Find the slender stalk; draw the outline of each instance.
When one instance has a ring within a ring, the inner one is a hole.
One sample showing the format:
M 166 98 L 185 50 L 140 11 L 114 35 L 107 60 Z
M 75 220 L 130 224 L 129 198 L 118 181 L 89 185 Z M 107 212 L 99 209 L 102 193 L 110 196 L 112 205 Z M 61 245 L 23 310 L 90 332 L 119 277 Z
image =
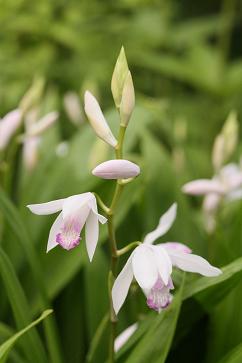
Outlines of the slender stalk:
M 110 329 L 109 352 L 109 363 L 114 363 L 115 359 L 114 347 L 114 343 L 116 334 L 116 330 L 117 318 L 113 308 L 112 299 L 111 293 L 114 280 L 116 276 L 116 271 L 118 260 L 118 253 L 116 237 L 115 232 L 114 221 L 114 217 L 117 205 L 124 187 L 124 185 L 120 184 L 118 179 L 117 181 L 115 189 L 109 210 L 107 211 L 109 241 L 111 256 L 110 273 L 109 271 L 108 284 L 109 295 L 110 307 Z M 122 158 L 123 152 L 123 145 L 126 127 L 120 126 L 118 139 L 118 143 L 115 149 L 116 159 Z

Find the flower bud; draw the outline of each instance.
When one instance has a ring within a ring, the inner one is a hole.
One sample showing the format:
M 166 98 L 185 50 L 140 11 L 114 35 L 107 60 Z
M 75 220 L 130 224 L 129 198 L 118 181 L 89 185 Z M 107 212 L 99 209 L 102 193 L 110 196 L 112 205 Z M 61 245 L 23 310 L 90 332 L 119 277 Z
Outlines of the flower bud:
M 83 122 L 82 115 L 82 111 L 81 109 L 79 97 L 77 93 L 69 91 L 64 96 L 64 100 L 63 100 L 66 113 L 70 120 L 74 125 L 78 126 Z
M 112 77 L 111 84 L 111 88 L 115 104 L 117 108 L 119 108 L 121 103 L 124 85 L 127 75 L 129 71 L 127 61 L 125 54 L 124 48 L 122 47 L 119 55 L 117 59 L 116 63 Z
M 39 101 L 43 91 L 44 85 L 44 79 L 42 78 L 36 78 L 33 83 L 26 93 L 25 94 L 20 102 L 20 109 L 21 109 L 23 113 L 25 113 L 35 106 Z
M 132 78 L 130 71 L 128 71 L 124 84 L 123 89 L 121 102 L 120 107 L 121 122 L 121 126 L 127 127 L 128 123 L 133 111 L 135 104 L 135 95 L 133 83 Z
M 100 164 L 92 171 L 92 174 L 98 177 L 105 179 L 124 179 L 133 178 L 140 174 L 140 170 L 139 166 L 127 160 L 121 159 L 118 159 L 114 160 L 110 160 Z
M 93 129 L 97 135 L 99 137 L 104 141 L 113 147 L 117 146 L 117 141 L 111 131 L 108 125 L 99 105 L 99 104 L 94 96 L 88 91 L 86 91 L 85 94 L 85 112 L 88 118 Z

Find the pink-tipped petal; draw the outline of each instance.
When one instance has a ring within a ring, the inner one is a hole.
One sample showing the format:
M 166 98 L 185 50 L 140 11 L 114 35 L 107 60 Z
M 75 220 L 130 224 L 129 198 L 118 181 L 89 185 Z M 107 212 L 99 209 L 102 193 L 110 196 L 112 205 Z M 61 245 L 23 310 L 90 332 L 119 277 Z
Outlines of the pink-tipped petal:
M 163 243 L 158 246 L 162 246 L 165 249 L 169 251 L 170 250 L 171 250 L 187 253 L 191 253 L 192 251 L 189 247 L 181 243 L 175 242 L 166 242 L 168 243 Z
M 115 160 L 111 160 L 104 162 L 100 164 L 94 169 L 93 168 L 92 174 L 98 177 L 105 179 L 126 179 L 135 177 L 140 174 L 140 170 L 139 166 L 127 160 L 122 159 L 119 159 Z
M 224 187 L 221 182 L 220 182 L 216 180 L 204 179 L 200 179 L 198 180 L 192 181 L 186 184 L 182 187 L 182 191 L 187 194 L 196 195 L 206 195 L 204 194 L 212 193 L 223 194 L 225 191 Z
M 125 265 L 122 270 L 117 277 L 113 285 L 112 292 L 113 309 L 117 315 L 124 302 L 127 296 L 131 283 L 133 279 L 132 263 L 132 259 L 133 255 L 131 255 L 127 261 Z
M 177 205 L 175 202 L 168 210 L 164 215 L 162 215 L 159 221 L 159 223 L 155 230 L 154 230 L 146 235 L 144 239 L 144 243 L 148 244 L 152 244 L 156 240 L 165 234 L 171 227 L 176 217 L 177 209 Z

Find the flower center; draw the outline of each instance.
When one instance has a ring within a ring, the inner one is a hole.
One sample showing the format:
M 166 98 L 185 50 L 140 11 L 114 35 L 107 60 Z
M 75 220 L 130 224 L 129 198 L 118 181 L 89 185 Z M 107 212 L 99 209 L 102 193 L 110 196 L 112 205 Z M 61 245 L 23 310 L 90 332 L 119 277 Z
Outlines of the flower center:
M 61 232 L 56 235 L 56 242 L 62 247 L 67 250 L 73 249 L 75 247 L 80 244 L 80 235 L 81 225 L 79 221 L 75 218 L 69 218 L 65 223 L 61 230 Z
M 173 297 L 170 293 L 170 289 L 174 288 L 171 279 L 166 287 L 163 282 L 159 277 L 158 279 L 153 287 L 150 291 L 147 297 L 147 305 L 152 309 L 160 313 L 162 309 L 164 309 L 169 306 L 171 302 Z

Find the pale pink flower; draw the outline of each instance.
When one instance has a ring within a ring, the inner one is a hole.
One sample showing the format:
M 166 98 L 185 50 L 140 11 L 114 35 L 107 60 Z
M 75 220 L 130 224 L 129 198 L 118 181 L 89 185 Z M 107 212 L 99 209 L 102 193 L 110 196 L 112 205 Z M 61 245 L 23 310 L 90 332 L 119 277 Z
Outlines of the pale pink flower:
M 98 213 L 96 199 L 92 193 L 88 192 L 80 194 L 68 197 L 68 198 L 51 201 L 46 203 L 29 205 L 27 207 L 34 213 L 40 215 L 49 215 L 61 211 L 51 228 L 47 246 L 47 252 L 59 245 L 65 249 L 68 250 L 72 249 L 80 243 L 80 234 L 85 224 L 85 241 L 88 254 L 90 261 L 92 260 L 98 240 L 99 230 L 99 223 L 106 223 L 106 218 Z
M 156 229 L 148 234 L 145 238 L 143 243 L 138 246 L 134 250 L 120 273 L 114 283 L 112 291 L 113 306 L 117 315 L 125 300 L 131 283 L 134 277 L 142 289 L 147 298 L 147 305 L 151 308 L 159 312 L 170 304 L 172 300 L 172 296 L 170 292 L 174 287 L 171 277 L 172 270 L 172 266 L 175 266 L 182 270 L 190 272 L 198 273 L 205 276 L 216 276 L 220 274 L 221 270 L 209 264 L 206 260 L 199 256 L 189 253 L 192 251 L 186 246 L 176 242 L 172 242 L 153 245 L 153 242 L 162 236 L 168 231 L 175 219 L 176 215 L 176 204 L 173 204 L 169 210 L 162 216 Z
M 95 168 L 93 169 L 92 174 L 98 177 L 105 179 L 124 179 L 133 178 L 140 174 L 140 170 L 139 166 L 127 160 L 121 159 L 117 159 L 115 160 L 111 160 L 104 162 L 100 164 Z
M 20 109 L 16 109 L 12 111 L 5 115 L 5 117 L 0 120 L 0 150 L 4 150 L 7 146 L 12 137 L 20 126 L 22 121 L 22 113 Z

